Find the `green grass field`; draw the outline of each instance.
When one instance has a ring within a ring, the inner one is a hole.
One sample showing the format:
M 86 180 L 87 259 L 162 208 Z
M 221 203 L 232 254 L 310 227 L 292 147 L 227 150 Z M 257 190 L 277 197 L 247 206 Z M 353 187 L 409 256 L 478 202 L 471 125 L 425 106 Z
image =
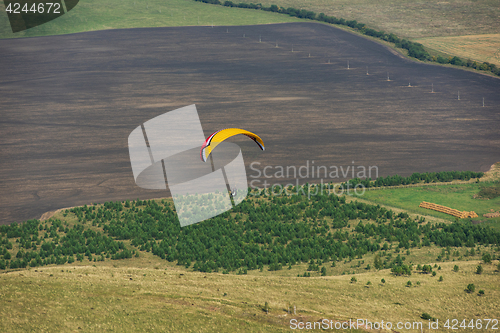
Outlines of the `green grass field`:
M 428 215 L 452 221 L 456 220 L 453 216 L 424 208 L 418 207 L 421 202 L 425 201 L 445 206 L 462 211 L 475 211 L 480 217 L 473 219 L 484 221 L 484 225 L 489 225 L 500 230 L 500 218 L 482 218 L 483 214 L 490 213 L 491 209 L 496 211 L 500 209 L 500 197 L 491 200 L 474 198 L 474 195 L 478 193 L 483 186 L 493 186 L 495 183 L 472 183 L 470 184 L 444 185 L 415 187 L 411 188 L 379 189 L 364 192 L 366 193 L 359 197 L 370 202 L 400 208 L 416 214 Z
M 3 2 L 0 3 L 0 38 L 9 38 L 28 37 L 74 33 L 88 31 L 145 27 L 205 26 L 218 25 L 244 25 L 295 22 L 302 20 L 284 15 L 261 11 L 216 6 L 188 0 L 171 0 L 167 2 L 159 0 L 151 0 L 147 2 L 136 0 L 109 0 L 104 2 L 95 0 L 80 0 L 77 6 L 66 14 L 45 24 L 14 34 L 11 29 Z

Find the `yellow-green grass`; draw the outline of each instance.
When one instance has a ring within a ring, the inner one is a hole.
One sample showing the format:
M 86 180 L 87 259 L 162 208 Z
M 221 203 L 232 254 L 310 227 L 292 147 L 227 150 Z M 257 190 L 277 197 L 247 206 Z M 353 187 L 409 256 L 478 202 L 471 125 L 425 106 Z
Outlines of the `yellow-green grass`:
M 452 36 L 486 34 L 500 32 L 500 7 L 496 0 L 480 0 L 474 1 L 466 0 L 434 1 L 417 2 L 409 0 L 398 1 L 394 0 L 376 1 L 362 0 L 262 0 L 261 3 L 266 6 L 273 4 L 286 8 L 291 7 L 310 10 L 348 20 L 356 20 L 378 30 L 383 30 L 389 33 L 393 33 L 401 37 L 417 38 L 423 37 Z
M 472 35 L 464 36 L 442 37 L 433 37 L 416 39 L 415 41 L 420 43 L 428 47 L 441 52 L 458 56 L 464 59 L 469 59 L 480 62 L 488 62 L 500 66 L 500 34 L 486 34 L 484 35 Z
M 387 270 L 367 271 L 353 275 L 310 277 L 282 276 L 273 272 L 252 271 L 247 275 L 192 272 L 158 259 L 146 253 L 140 258 L 101 262 L 94 266 L 87 261 L 70 265 L 41 267 L 0 273 L 0 331 L 7 332 L 41 331 L 46 332 L 64 331 L 99 332 L 107 331 L 134 332 L 280 332 L 289 331 L 289 321 L 293 318 L 304 321 L 326 319 L 339 321 L 362 318 L 373 321 L 410 322 L 427 322 L 419 317 L 424 311 L 437 318 L 441 326 L 447 318 L 472 319 L 500 317 L 500 287 L 498 280 L 500 273 L 495 270 L 496 261 L 491 265 L 483 265 L 485 271 L 480 276 L 474 273 L 479 261 L 437 263 L 442 267 L 435 276 L 414 272 L 410 277 L 395 277 Z M 470 282 L 477 286 L 474 294 L 463 291 Z M 296 307 L 296 315 L 287 313 L 289 306 Z M 271 310 L 266 314 L 262 309 L 267 301 Z M 303 265 L 293 269 L 300 272 L 306 269 Z M 480 288 L 486 292 L 484 296 L 477 295 Z M 459 266 L 459 272 L 452 272 L 455 264 Z M 407 281 L 412 281 L 412 287 L 406 287 Z M 353 276 L 358 282 L 350 283 Z M 417 329 L 404 332 L 421 332 Z M 443 282 L 438 281 L 439 276 L 443 276 Z M 149 265 L 142 264 L 149 259 Z M 463 332 L 473 332 L 468 328 Z
M 148 0 L 147 2 L 138 0 L 109 0 L 105 1 L 89 0 L 80 0 L 77 6 L 66 14 L 54 20 L 39 26 L 17 33 L 12 33 L 3 2 L 0 3 L 0 38 L 13 38 L 64 34 L 88 31 L 144 27 L 188 26 L 235 25 L 264 24 L 301 21 L 300 19 L 269 12 L 210 5 L 190 0 L 171 0 L 167 2 L 160 0 Z
M 500 162 L 497 162 L 491 166 L 489 171 L 485 173 L 485 175 L 479 180 L 484 181 L 500 181 Z
M 433 216 L 452 221 L 456 219 L 453 216 L 424 208 L 418 207 L 421 202 L 425 201 L 445 206 L 462 211 L 475 211 L 480 217 L 475 219 L 483 220 L 485 224 L 496 228 L 500 228 L 500 218 L 483 218 L 482 215 L 490 212 L 492 208 L 497 211 L 500 207 L 500 197 L 489 200 L 473 198 L 478 193 L 482 186 L 493 185 L 486 183 L 472 183 L 470 184 L 442 185 L 405 188 L 383 189 L 383 188 L 364 192 L 366 193 L 359 197 L 372 203 L 383 204 L 390 207 L 395 207 L 409 211 L 416 214 L 427 215 Z

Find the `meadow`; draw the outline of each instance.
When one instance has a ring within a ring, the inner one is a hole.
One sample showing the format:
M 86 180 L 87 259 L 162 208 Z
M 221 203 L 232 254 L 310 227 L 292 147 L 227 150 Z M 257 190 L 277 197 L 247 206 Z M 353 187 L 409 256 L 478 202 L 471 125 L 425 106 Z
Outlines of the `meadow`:
M 367 191 L 360 197 L 363 199 L 373 203 L 382 204 L 393 207 L 397 207 L 413 213 L 433 216 L 452 221 L 456 218 L 450 215 L 419 207 L 420 202 L 425 201 L 434 203 L 463 211 L 474 211 L 480 216 L 472 220 L 479 220 L 488 225 L 500 230 L 500 218 L 485 218 L 481 215 L 492 212 L 491 210 L 497 211 L 500 207 L 500 197 L 492 199 L 483 199 L 474 197 L 483 187 L 498 186 L 496 183 L 473 183 L 469 184 L 425 186 L 412 188 L 380 189 Z
M 302 21 L 299 19 L 268 12 L 241 10 L 236 11 L 229 8 L 208 5 L 190 0 L 171 0 L 167 2 L 160 0 L 150 0 L 146 2 L 138 0 L 110 0 L 105 2 L 94 0 L 80 0 L 77 6 L 66 14 L 57 19 L 36 27 L 13 34 L 6 14 L 0 15 L 0 38 L 13 38 L 55 35 L 100 30 L 157 27 L 242 25 L 259 24 L 264 24 Z M 0 11 L 5 12 L 5 6 L 3 1 L 0 5 Z
M 483 62 L 485 61 L 495 65 L 500 66 L 500 52 L 499 48 L 500 44 L 500 34 L 486 34 L 482 35 L 469 35 L 461 36 L 439 37 L 418 38 L 413 41 L 421 43 L 435 50 L 448 54 L 456 55 L 464 59 L 470 59 L 474 61 Z
M 403 38 L 414 38 L 471 35 L 498 33 L 500 27 L 500 23 L 497 18 L 500 12 L 497 2 L 493 0 L 479 0 L 474 2 L 466 0 L 415 2 L 408 0 L 399 1 L 389 0 L 374 3 L 368 0 L 358 0 L 354 1 L 344 0 L 264 0 L 260 3 L 266 6 L 274 4 L 284 8 L 291 7 L 304 9 L 349 20 L 356 20 L 363 23 L 372 28 L 395 34 Z
M 43 331 L 70 331 L 91 332 L 95 331 L 150 332 L 178 331 L 189 332 L 290 332 L 289 325 L 291 318 L 301 321 L 331 320 L 368 319 L 372 321 L 411 322 L 423 322 L 424 332 L 446 332 L 443 326 L 446 320 L 454 318 L 464 319 L 499 318 L 500 290 L 497 282 L 500 273 L 491 265 L 486 265 L 481 276 L 473 273 L 479 263 L 477 259 L 465 262 L 438 263 L 441 267 L 437 276 L 416 273 L 409 277 L 393 277 L 388 270 L 362 272 L 352 275 L 301 278 L 280 276 L 271 272 L 257 272 L 246 275 L 190 272 L 181 267 L 157 261 L 148 253 L 139 258 L 93 264 L 88 263 L 20 270 L 0 274 L 1 330 L 10 332 Z M 441 330 L 427 330 L 427 321 L 419 317 L 425 312 L 438 319 Z M 476 285 L 476 292 L 467 294 L 464 290 L 469 283 Z M 269 305 L 269 313 L 263 311 L 266 301 Z M 479 288 L 485 291 L 484 296 L 478 296 Z M 452 268 L 456 263 L 460 268 L 457 273 Z M 412 287 L 407 287 L 407 281 L 412 281 Z M 477 330 L 466 329 L 460 331 L 473 332 Z M 417 329 L 403 332 L 421 332 Z M 351 284 L 352 276 L 358 280 Z M 443 281 L 439 282 L 439 276 L 443 276 Z

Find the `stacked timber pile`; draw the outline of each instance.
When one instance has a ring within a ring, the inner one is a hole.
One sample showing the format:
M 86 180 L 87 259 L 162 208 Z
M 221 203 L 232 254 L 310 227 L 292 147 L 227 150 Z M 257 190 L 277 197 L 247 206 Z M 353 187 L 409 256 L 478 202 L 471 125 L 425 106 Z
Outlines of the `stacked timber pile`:
M 484 214 L 483 217 L 489 218 L 500 217 L 500 211 L 496 212 L 495 212 Z
M 478 215 L 473 211 L 469 212 L 465 211 L 461 211 L 444 206 L 432 203 L 427 202 L 423 201 L 419 206 L 420 207 L 433 210 L 451 215 L 460 218 L 471 218 L 478 217 Z

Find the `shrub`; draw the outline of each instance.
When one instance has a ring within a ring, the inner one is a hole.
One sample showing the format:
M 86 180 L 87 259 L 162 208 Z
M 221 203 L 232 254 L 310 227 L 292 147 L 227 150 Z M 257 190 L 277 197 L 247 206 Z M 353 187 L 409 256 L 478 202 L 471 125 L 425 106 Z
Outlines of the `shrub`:
M 478 265 L 476 268 L 476 274 L 482 274 L 483 270 L 483 269 L 482 265 Z
M 407 282 L 406 286 L 409 287 L 413 286 L 412 285 L 412 282 L 411 281 L 407 281 Z
M 475 291 L 475 285 L 473 284 L 468 284 L 466 290 L 469 293 L 471 293 Z
M 458 265 L 454 265 L 453 271 L 456 272 L 460 271 L 459 270 L 459 269 Z
M 265 304 L 262 309 L 264 312 L 268 313 L 270 309 L 268 302 L 265 302 Z
M 479 292 L 478 292 L 480 296 L 484 295 L 484 290 L 479 290 Z
M 440 276 L 438 281 L 441 282 L 443 281 L 443 276 Z
M 449 62 L 449 63 L 454 65 L 461 66 L 463 65 L 463 61 L 459 58 L 455 56 L 455 57 L 452 58 Z
M 385 280 L 385 279 L 382 278 L 381 281 L 384 285 L 386 281 Z
M 422 272 L 428 274 L 426 273 L 430 273 L 432 271 L 432 267 L 429 265 L 424 265 L 422 268 Z
M 432 273 L 433 278 L 435 275 L 436 277 L 436 272 L 434 270 Z
M 437 62 L 443 64 L 444 64 L 448 63 L 448 59 L 441 57 L 443 56 L 438 56 L 437 58 Z
M 357 282 L 357 281 L 356 277 L 352 277 L 351 279 L 351 283 L 353 283 Z
M 491 262 L 491 254 L 489 253 L 484 253 L 482 257 L 483 262 L 486 264 L 490 264 Z
M 435 321 L 435 318 L 434 318 L 429 314 L 425 312 L 423 314 L 422 312 L 421 318 L 425 320 L 431 320 Z
M 481 70 L 485 70 L 486 71 L 490 69 L 489 64 L 486 62 L 485 62 L 479 66 L 480 71 Z

